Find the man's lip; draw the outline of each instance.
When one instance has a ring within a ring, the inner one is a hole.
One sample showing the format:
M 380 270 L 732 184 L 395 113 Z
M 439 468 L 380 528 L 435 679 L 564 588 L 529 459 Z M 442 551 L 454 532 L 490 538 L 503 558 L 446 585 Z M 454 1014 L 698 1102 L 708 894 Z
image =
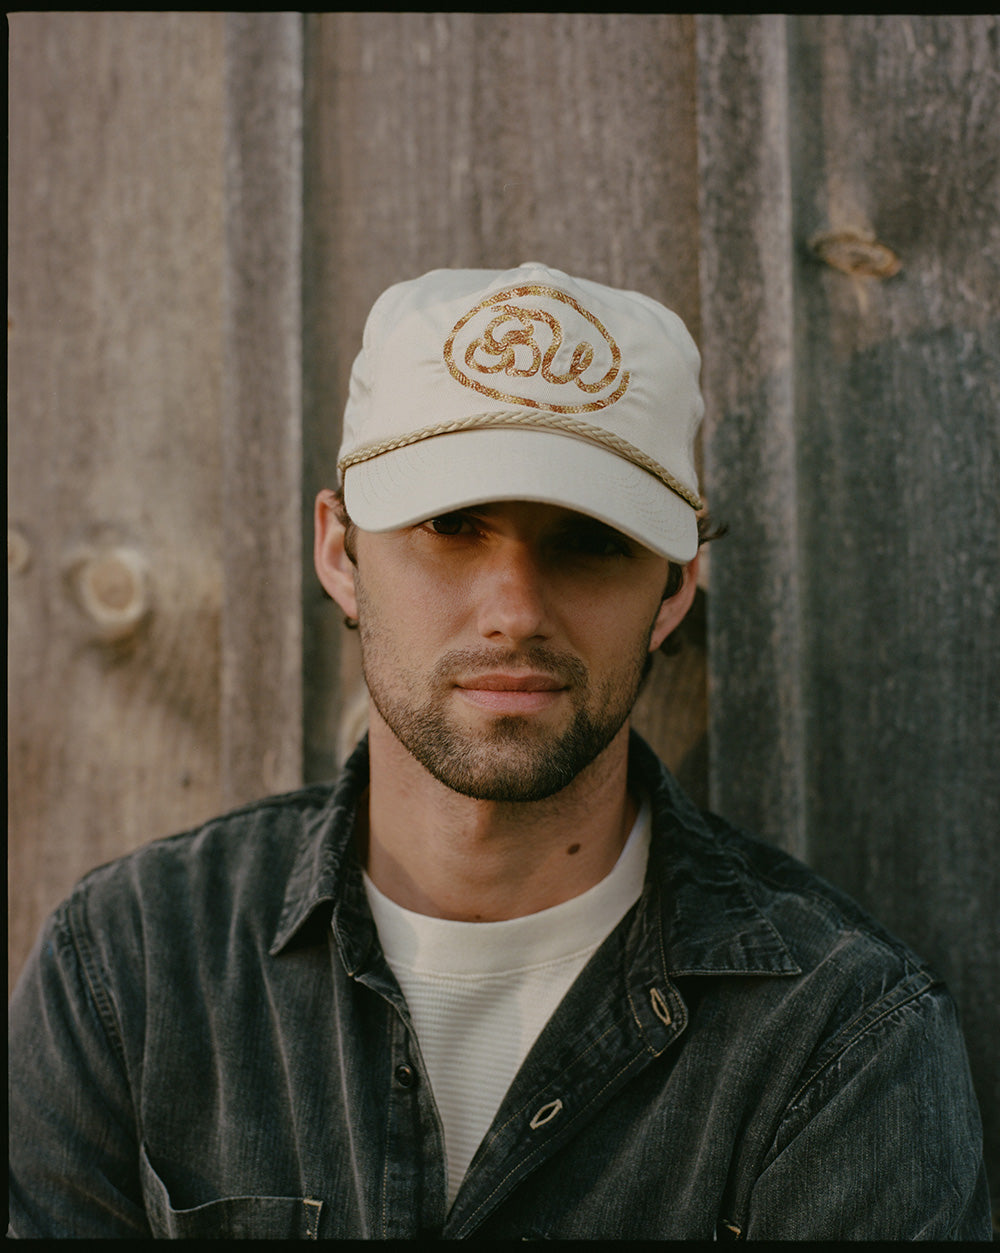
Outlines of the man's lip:
M 567 685 L 550 675 L 542 674 L 515 674 L 491 673 L 461 679 L 455 686 L 469 690 L 536 692 L 561 690 Z

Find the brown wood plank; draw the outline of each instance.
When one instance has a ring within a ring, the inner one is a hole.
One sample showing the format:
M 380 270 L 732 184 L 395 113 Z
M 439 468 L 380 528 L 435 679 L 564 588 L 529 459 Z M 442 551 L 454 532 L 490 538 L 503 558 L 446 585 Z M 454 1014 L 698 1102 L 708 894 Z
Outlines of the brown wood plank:
M 46 911 L 91 867 L 152 837 L 208 817 L 220 804 L 218 665 L 222 559 L 218 493 L 223 326 L 218 258 L 222 232 L 222 24 L 219 15 L 39 12 L 10 14 L 8 397 L 9 620 L 9 971 L 16 974 Z

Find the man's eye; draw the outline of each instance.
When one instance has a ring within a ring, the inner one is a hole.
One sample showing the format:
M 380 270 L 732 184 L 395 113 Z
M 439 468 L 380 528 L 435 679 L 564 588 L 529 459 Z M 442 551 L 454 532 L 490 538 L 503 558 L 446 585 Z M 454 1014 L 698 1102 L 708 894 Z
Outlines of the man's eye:
M 566 551 L 583 556 L 606 557 L 631 556 L 633 550 L 629 539 L 611 528 L 598 524 L 593 526 L 585 526 L 574 528 L 566 533 L 562 541 L 562 547 Z
M 437 534 L 445 536 L 454 536 L 463 532 L 469 525 L 468 519 L 460 513 L 450 513 L 430 519 L 427 525 Z

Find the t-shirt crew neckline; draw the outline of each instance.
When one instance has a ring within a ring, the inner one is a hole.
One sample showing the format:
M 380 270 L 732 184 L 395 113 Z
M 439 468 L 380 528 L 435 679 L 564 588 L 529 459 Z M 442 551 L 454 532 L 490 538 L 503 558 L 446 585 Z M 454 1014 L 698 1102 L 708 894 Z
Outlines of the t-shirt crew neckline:
M 562 960 L 592 950 L 612 930 L 639 896 L 644 883 L 649 844 L 650 812 L 648 798 L 644 798 L 625 844 L 612 870 L 599 882 L 575 897 L 534 913 L 502 921 L 474 922 L 438 918 L 405 909 L 384 895 L 364 871 L 364 885 L 388 963 L 415 973 L 478 978 L 505 975 Z

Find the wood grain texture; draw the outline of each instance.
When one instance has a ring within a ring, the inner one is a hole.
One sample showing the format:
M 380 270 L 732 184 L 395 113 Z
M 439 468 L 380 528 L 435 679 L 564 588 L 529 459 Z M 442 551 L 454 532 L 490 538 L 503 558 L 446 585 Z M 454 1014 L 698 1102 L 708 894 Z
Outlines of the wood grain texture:
M 301 14 L 230 13 L 225 18 L 226 126 L 225 130 L 226 210 L 223 288 L 225 294 L 226 346 L 222 418 L 222 538 L 225 554 L 220 685 L 223 802 L 229 806 L 296 787 L 302 780 L 302 267 L 302 161 L 303 61 Z
M 864 904 L 943 973 L 959 1002 L 984 1118 L 990 1176 L 1000 1174 L 1000 1083 L 995 1050 L 1000 922 L 1000 767 L 995 748 L 1000 730 L 1000 375 L 1000 224 L 999 31 L 996 17 L 828 16 L 699 17 L 705 374 L 710 416 L 706 455 L 708 496 L 734 527 L 712 561 L 709 638 L 713 804 L 791 848 Z M 888 254 L 896 263 L 886 269 L 872 263 Z M 839 253 L 817 244 L 837 238 Z
M 800 119 L 795 149 L 800 489 L 805 618 L 809 625 L 803 672 L 807 686 L 810 861 L 870 907 L 938 968 L 960 1003 L 984 1119 L 991 1179 L 1000 1178 L 1000 1069 L 996 1047 L 1000 1001 L 988 992 L 1000 979 L 1000 624 L 1000 130 L 1000 23 L 995 16 L 797 18 L 791 28 L 795 74 L 791 110 Z M 897 274 L 882 281 L 837 271 L 813 257 L 807 245 L 817 233 L 829 229 L 866 234 L 892 249 L 901 264 Z
M 705 424 L 705 494 L 714 516 L 732 529 L 713 556 L 709 596 L 710 796 L 714 808 L 801 856 L 806 852 L 803 746 L 804 712 L 799 673 L 800 635 L 793 287 L 791 247 L 792 177 L 789 164 L 785 19 L 779 15 L 706 15 L 698 18 L 698 77 Z
M 219 18 L 151 13 L 21 13 L 10 15 L 9 353 L 8 502 L 14 561 L 9 567 L 9 971 L 16 973 L 46 913 L 85 870 L 153 837 L 208 817 L 220 804 L 218 667 L 223 555 L 218 542 L 223 319 L 218 259 L 222 235 L 222 26 Z

